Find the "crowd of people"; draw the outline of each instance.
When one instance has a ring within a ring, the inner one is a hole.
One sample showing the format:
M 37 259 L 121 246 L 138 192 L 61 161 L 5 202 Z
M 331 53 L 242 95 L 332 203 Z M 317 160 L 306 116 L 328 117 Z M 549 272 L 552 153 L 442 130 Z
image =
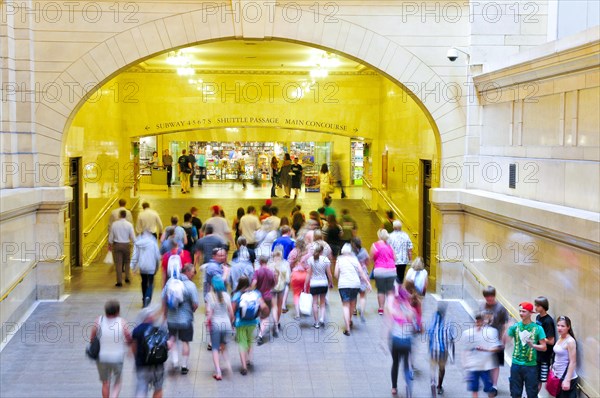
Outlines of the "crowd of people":
M 203 223 L 197 216 L 198 209 L 192 207 L 179 226 L 179 216 L 171 216 L 171 225 L 164 229 L 157 214 L 145 203 L 134 228 L 123 200 L 111 216 L 109 231 L 109 247 L 114 253 L 118 287 L 122 286 L 122 273 L 130 284 L 130 270 L 141 273 L 142 311 L 137 328 L 130 332 L 125 321 L 119 317 L 119 303 L 112 300 L 106 304 L 105 314 L 97 319 L 92 335 L 102 335 L 98 364 L 103 396 L 118 396 L 126 344 L 131 344 L 136 360 L 137 396 L 147 396 L 149 386 L 154 387 L 154 397 L 161 397 L 166 363 L 148 363 L 150 334 L 164 333 L 170 371 L 186 375 L 189 371 L 190 344 L 194 338 L 194 313 L 203 307 L 210 340 L 206 348 L 212 351 L 215 381 L 222 380 L 223 374 L 233 372 L 227 349 L 229 340 L 235 335 L 240 357 L 239 373 L 247 375 L 253 364 L 254 344 L 263 345 L 267 336 L 276 339 L 281 331 L 281 318 L 288 310 L 288 293 L 292 292 L 293 320 L 300 321 L 302 315 L 311 316 L 314 329 L 322 328 L 327 321 L 330 292 L 336 283 L 341 302 L 344 336 L 351 336 L 356 318 L 366 323 L 366 301 L 373 279 L 377 290 L 377 313 L 385 321 L 392 360 L 391 378 L 392 394 L 398 394 L 398 373 L 402 362 L 407 397 L 413 394 L 413 345 L 417 335 L 426 336 L 431 367 L 431 396 L 443 395 L 446 363 L 454 358 L 454 346 L 458 338 L 447 315 L 447 303 L 440 302 L 430 323 L 423 322 L 422 302 L 427 290 L 428 275 L 421 257 L 413 257 L 413 244 L 400 223 L 389 214 L 368 251 L 362 245 L 356 222 L 348 210 L 342 210 L 340 217 L 331 206 L 331 198 L 325 194 L 322 207 L 305 215 L 299 205 L 288 215 L 281 215 L 269 198 L 258 213 L 255 206 L 239 208 L 230 227 L 220 206 L 210 207 L 211 216 Z M 488 397 L 496 397 L 500 367 L 504 365 L 504 347 L 510 338 L 514 343 L 509 385 L 511 397 L 521 398 L 524 387 L 528 398 L 535 398 L 550 374 L 560 379 L 559 397 L 574 397 L 578 380 L 576 369 L 576 342 L 569 317 L 561 316 L 554 321 L 548 314 L 548 300 L 543 297 L 519 305 L 520 321 L 509 327 L 510 319 L 507 311 L 496 299 L 496 289 L 488 287 L 482 292 L 485 302 L 475 316 L 461 364 L 467 373 L 467 390 L 476 398 L 481 384 Z M 160 298 L 153 306 L 154 277 L 161 270 L 163 288 Z M 308 310 L 301 313 L 302 301 L 311 299 Z M 129 258 L 129 242 L 133 242 L 133 256 Z M 116 329 L 119 339 L 108 341 Z

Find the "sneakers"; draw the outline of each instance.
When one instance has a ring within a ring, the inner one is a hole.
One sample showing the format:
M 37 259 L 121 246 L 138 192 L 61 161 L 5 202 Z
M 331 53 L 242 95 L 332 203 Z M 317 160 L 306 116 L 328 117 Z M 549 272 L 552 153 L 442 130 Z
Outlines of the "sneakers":
M 189 373 L 189 369 L 186 367 L 182 367 L 181 370 L 181 374 L 183 375 L 187 375 Z
M 243 376 L 247 375 L 248 371 L 246 368 L 242 368 L 240 371 L 240 372 Z
M 257 345 L 260 346 L 264 344 L 264 340 L 262 336 L 258 336 L 257 341 Z
M 384 312 L 382 308 L 380 308 L 378 309 L 378 313 L 381 317 L 384 313 Z
M 442 386 L 438 386 L 437 389 L 437 394 L 439 395 L 443 395 L 444 391 L 443 387 Z M 497 392 L 496 390 L 496 394 L 497 396 Z
M 362 323 L 366 323 L 365 314 L 364 316 L 364 312 L 362 309 L 360 312 L 360 319 Z
M 344 330 L 343 333 L 345 336 L 349 336 L 351 335 L 349 331 L 348 330 Z
M 496 397 L 498 395 L 498 391 L 496 387 L 492 387 L 489 393 L 489 397 Z
M 278 329 L 279 328 L 275 327 L 272 332 L 272 336 L 275 338 L 278 338 L 279 336 Z
M 129 279 L 125 279 L 125 283 L 128 284 L 130 284 L 130 280 Z
M 212 347 L 211 343 L 208 343 L 207 346 L 207 351 L 212 351 Z
M 115 287 L 122 287 L 123 286 L 122 283 L 117 283 L 116 282 Z
M 314 323 L 313 326 L 315 329 L 319 329 L 320 328 L 320 324 L 318 323 Z

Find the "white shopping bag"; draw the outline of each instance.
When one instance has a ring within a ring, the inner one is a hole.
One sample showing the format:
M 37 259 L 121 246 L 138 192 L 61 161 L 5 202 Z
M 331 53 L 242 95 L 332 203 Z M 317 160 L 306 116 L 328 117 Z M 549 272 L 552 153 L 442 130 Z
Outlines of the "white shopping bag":
M 304 315 L 311 315 L 312 313 L 312 309 L 313 299 L 312 295 L 304 292 L 303 291 L 300 295 L 299 302 L 299 309 L 301 314 Z
M 114 260 L 112 251 L 108 251 L 103 261 L 104 263 L 108 265 L 112 265 L 114 264 Z

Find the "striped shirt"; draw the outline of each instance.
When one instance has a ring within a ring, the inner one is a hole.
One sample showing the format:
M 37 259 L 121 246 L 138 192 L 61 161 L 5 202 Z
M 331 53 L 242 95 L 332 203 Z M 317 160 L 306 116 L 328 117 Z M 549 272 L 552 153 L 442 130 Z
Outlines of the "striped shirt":
M 432 319 L 432 323 L 427 332 L 428 336 L 428 349 L 431 360 L 446 360 L 450 352 L 454 355 L 454 335 L 452 327 L 447 325 L 443 316 L 437 311 Z

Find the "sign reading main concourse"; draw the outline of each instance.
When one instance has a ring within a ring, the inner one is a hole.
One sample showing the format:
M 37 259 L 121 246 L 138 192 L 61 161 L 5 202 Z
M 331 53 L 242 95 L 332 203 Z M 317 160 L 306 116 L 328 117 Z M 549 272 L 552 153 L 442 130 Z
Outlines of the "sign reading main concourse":
M 146 134 L 154 129 L 153 133 L 164 132 L 170 132 L 174 130 L 201 128 L 228 127 L 235 126 L 271 126 L 301 128 L 308 128 L 329 131 L 333 130 L 341 132 L 349 131 L 347 125 L 333 122 L 327 122 L 305 119 L 297 119 L 273 117 L 257 117 L 242 116 L 238 117 L 222 117 L 212 118 L 192 119 L 162 122 L 156 123 L 152 126 L 148 124 L 144 129 Z

